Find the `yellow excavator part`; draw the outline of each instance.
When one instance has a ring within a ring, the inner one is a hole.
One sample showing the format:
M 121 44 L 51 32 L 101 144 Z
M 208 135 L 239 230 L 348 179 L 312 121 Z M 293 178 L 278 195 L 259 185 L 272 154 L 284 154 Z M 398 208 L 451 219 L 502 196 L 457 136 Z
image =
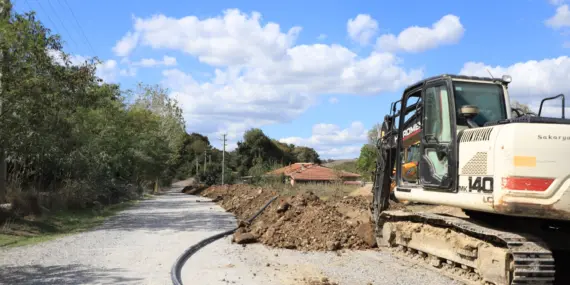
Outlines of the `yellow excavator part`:
M 407 146 L 407 147 L 403 153 L 402 175 L 402 178 L 408 181 L 417 181 L 418 177 L 417 166 L 419 161 L 413 160 L 417 157 L 414 157 L 412 149 L 416 149 L 419 148 L 419 140 L 414 142 Z M 390 192 L 393 193 L 396 186 L 396 181 L 392 180 L 390 187 Z M 394 167 L 392 174 L 394 178 L 396 173 L 396 168 Z M 408 202 L 403 200 L 403 204 Z
M 406 163 L 402 165 L 402 177 L 407 180 L 410 181 L 414 181 L 418 179 L 417 166 L 418 162 L 416 161 L 412 161 Z M 396 181 L 394 179 L 391 184 L 391 186 L 390 191 L 393 192 L 396 185 Z M 396 169 L 394 167 L 392 174 L 394 177 L 395 175 Z

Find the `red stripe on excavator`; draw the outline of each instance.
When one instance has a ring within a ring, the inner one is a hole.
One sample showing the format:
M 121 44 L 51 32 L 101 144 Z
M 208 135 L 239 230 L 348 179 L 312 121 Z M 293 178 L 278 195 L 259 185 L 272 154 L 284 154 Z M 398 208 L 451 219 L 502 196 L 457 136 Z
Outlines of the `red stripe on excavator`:
M 406 136 L 403 137 L 403 140 L 406 140 L 413 136 L 417 134 L 422 130 L 420 129 L 419 129 L 415 131 Z
M 507 177 L 502 179 L 502 188 L 507 190 L 528 191 L 535 191 L 542 192 L 547 190 L 554 180 L 555 179 L 549 178 L 522 177 Z

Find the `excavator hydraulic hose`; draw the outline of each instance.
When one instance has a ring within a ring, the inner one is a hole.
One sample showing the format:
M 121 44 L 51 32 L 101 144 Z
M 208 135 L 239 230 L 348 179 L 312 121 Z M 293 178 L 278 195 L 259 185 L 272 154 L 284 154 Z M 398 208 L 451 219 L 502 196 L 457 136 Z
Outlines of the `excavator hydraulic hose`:
M 181 272 L 182 268 L 188 259 L 202 248 L 211 243 L 217 240 L 226 236 L 234 233 L 239 227 L 239 226 L 235 228 L 215 235 L 205 239 L 190 247 L 180 255 L 174 264 L 171 269 L 171 278 L 173 285 L 183 285 L 181 278 Z M 278 196 L 275 196 L 267 202 L 263 207 L 245 222 L 247 224 L 251 224 L 255 218 L 257 218 L 274 200 L 278 198 Z

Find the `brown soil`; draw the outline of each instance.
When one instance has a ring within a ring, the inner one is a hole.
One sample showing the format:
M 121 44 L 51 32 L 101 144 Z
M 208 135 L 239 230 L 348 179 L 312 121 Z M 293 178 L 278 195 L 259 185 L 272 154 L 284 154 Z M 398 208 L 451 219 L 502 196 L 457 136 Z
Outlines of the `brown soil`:
M 373 196 L 372 191 L 372 186 L 371 184 L 367 184 L 367 185 L 358 188 L 348 195 L 351 196 Z
M 367 249 L 375 246 L 372 234 L 369 208 L 371 197 L 354 197 L 332 198 L 324 201 L 310 192 L 306 192 L 277 198 L 251 225 L 247 225 L 233 237 L 236 242 L 244 241 L 251 242 L 251 236 L 243 234 L 250 233 L 258 241 L 264 244 L 276 247 L 303 250 Z M 228 211 L 234 213 L 242 222 L 254 214 L 277 193 L 273 190 L 247 185 L 229 185 L 224 186 L 212 186 L 201 194 L 219 201 L 217 202 Z
M 234 242 L 241 244 L 256 242 L 275 247 L 302 250 L 331 251 L 345 249 L 367 249 L 376 247 L 373 223 L 370 217 L 372 196 L 332 196 L 324 201 L 311 192 L 301 191 L 293 194 L 281 195 L 249 226 L 244 222 L 252 216 L 273 197 L 279 194 L 275 189 L 259 187 L 248 185 L 226 185 L 224 186 L 213 186 L 200 192 L 201 195 L 211 198 L 225 209 L 236 215 L 242 227 L 234 235 Z M 400 209 L 412 211 L 423 211 L 461 216 L 463 212 L 459 209 L 450 207 L 416 204 L 395 204 L 390 205 L 392 210 Z

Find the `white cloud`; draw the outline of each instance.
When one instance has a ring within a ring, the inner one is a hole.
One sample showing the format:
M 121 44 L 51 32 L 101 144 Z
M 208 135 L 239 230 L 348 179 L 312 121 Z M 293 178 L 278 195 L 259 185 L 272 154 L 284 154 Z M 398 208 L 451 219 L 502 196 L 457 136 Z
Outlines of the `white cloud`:
M 358 158 L 362 147 L 362 145 L 352 145 L 348 146 L 338 147 L 327 148 L 329 149 L 324 149 L 318 152 L 320 157 L 323 159 L 347 159 Z
M 561 106 L 546 106 L 548 102 L 545 102 L 545 106 L 543 106 L 543 110 L 542 111 L 541 116 L 546 117 L 562 118 L 561 117 L 562 112 L 561 114 L 562 109 Z M 531 108 L 534 112 L 538 113 L 538 111 L 540 104 L 538 101 L 535 105 L 531 106 Z M 565 110 L 565 118 L 569 119 L 570 115 L 570 107 L 566 107 Z M 558 103 L 559 101 L 555 102 Z
M 96 64 L 96 76 L 100 78 L 107 83 L 112 83 L 117 81 L 117 75 L 130 76 L 135 76 L 129 71 L 120 71 L 117 61 L 113 60 L 105 60 L 100 63 Z M 69 55 L 68 58 L 71 65 L 83 65 L 86 61 L 90 61 L 92 59 L 85 56 L 79 55 Z M 48 53 L 57 64 L 64 65 L 64 61 L 62 53 L 58 51 L 54 50 L 47 50 Z
M 127 56 L 134 50 L 137 45 L 139 40 L 139 36 L 140 36 L 138 32 L 132 33 L 133 32 L 128 32 L 127 34 L 120 39 L 112 49 L 115 54 L 115 55 L 120 56 L 122 57 Z
M 102 79 L 103 81 L 107 83 L 116 82 L 116 79 L 118 71 L 118 65 L 116 61 L 114 60 L 107 60 L 102 63 L 97 65 L 96 70 L 96 75 Z
M 183 108 L 190 129 L 208 133 L 222 130 L 227 131 L 233 124 L 247 122 L 248 127 L 259 127 L 264 125 L 290 121 L 301 114 L 315 102 L 315 96 L 322 94 L 376 94 L 382 92 L 396 90 L 417 80 L 423 76 L 422 70 L 406 71 L 397 65 L 397 58 L 388 54 L 374 54 L 362 59 L 346 49 L 336 46 L 315 45 L 294 47 L 288 51 L 288 59 L 267 66 L 240 68 L 242 67 L 231 67 L 224 70 L 216 69 L 214 78 L 207 82 L 198 82 L 190 75 L 176 69 L 168 70 L 163 73 L 165 79 L 163 84 L 172 90 Z
M 542 98 L 555 95 L 562 93 L 566 94 L 570 94 L 570 57 L 566 56 L 561 57 L 541 60 L 533 60 L 516 63 L 506 67 L 500 66 L 490 66 L 480 62 L 471 62 L 465 63 L 459 74 L 489 77 L 487 69 L 496 77 L 500 77 L 505 74 L 511 75 L 513 80 L 509 87 L 509 92 L 512 97 L 523 103 L 530 104 L 534 111 L 538 109 L 538 104 Z
M 163 64 L 168 66 L 172 66 L 177 64 L 176 58 L 167 56 L 164 56 L 163 59 Z
M 177 62 L 176 58 L 168 56 L 164 55 L 162 60 L 158 60 L 151 58 L 145 58 L 140 60 L 140 61 L 132 63 L 133 66 L 152 67 L 164 65 L 165 66 L 174 66 L 178 63 Z
M 301 28 L 293 27 L 283 32 L 277 23 L 262 23 L 260 13 L 243 14 L 238 10 L 226 10 L 222 16 L 200 20 L 192 15 L 178 19 L 159 15 L 148 18 L 135 18 L 133 31 L 140 34 L 140 44 L 153 48 L 181 51 L 195 57 L 213 69 L 213 76 L 204 82 L 180 69 L 170 69 L 163 72 L 163 83 L 181 103 L 189 130 L 209 134 L 228 132 L 238 139 L 247 128 L 292 121 L 316 102 L 316 96 L 323 94 L 353 94 L 364 95 L 395 91 L 423 77 L 423 69 L 404 69 L 399 58 L 390 53 L 376 52 L 361 56 L 343 46 L 338 45 L 312 44 L 295 45 L 295 40 Z
M 361 147 L 367 140 L 367 133 L 368 131 L 361 122 L 355 121 L 348 127 L 342 130 L 338 125 L 321 123 L 314 125 L 312 129 L 312 136 L 307 138 L 295 137 L 282 138 L 278 141 L 285 143 L 313 147 L 317 151 L 322 158 L 353 158 L 358 157 Z
M 338 98 L 334 97 L 332 97 L 329 99 L 329 103 L 333 104 L 337 104 L 339 102 Z
M 560 6 L 556 9 L 556 11 L 555 15 L 545 21 L 545 24 L 550 27 L 554 29 L 559 29 L 565 27 L 570 27 L 570 12 L 569 7 L 567 4 Z
M 122 76 L 127 76 L 132 77 L 136 76 L 137 72 L 137 69 L 133 67 L 130 66 L 126 68 L 120 70 L 119 74 Z
M 465 63 L 459 74 L 489 77 L 487 69 L 496 77 L 500 77 L 505 74 L 511 75 L 513 80 L 509 87 L 509 93 L 512 99 L 528 105 L 534 112 L 538 113 L 540 102 L 543 98 L 561 94 L 570 95 L 570 57 L 566 56 L 555 58 L 528 61 L 516 63 L 506 67 L 500 66 L 492 66 L 479 62 L 471 62 Z M 561 104 L 559 99 L 545 102 L 541 116 L 548 116 L 560 118 L 561 114 Z M 570 115 L 570 107 L 565 107 L 565 113 Z
M 390 52 L 401 51 L 416 53 L 431 49 L 444 45 L 448 45 L 458 43 L 463 36 L 465 29 L 461 23 L 459 17 L 450 14 L 444 16 L 439 20 L 433 24 L 431 28 L 427 27 L 412 26 L 402 31 L 399 35 L 389 34 L 384 34 L 377 39 L 376 45 L 377 49 Z
M 320 34 L 317 38 L 317 40 L 323 40 L 327 38 L 327 35 L 325 34 Z
M 378 30 L 378 25 L 377 21 L 373 19 L 370 15 L 366 14 L 359 14 L 353 19 L 349 19 L 347 22 L 347 30 L 348 34 L 352 40 L 362 45 L 367 45 Z
M 242 132 L 253 126 L 259 126 L 291 120 L 306 110 L 312 103 L 312 98 L 304 94 L 278 90 L 273 85 L 251 83 L 238 75 L 239 70 L 231 70 L 227 72 L 216 70 L 216 76 L 211 82 L 199 83 L 190 75 L 176 69 L 163 71 L 165 79 L 162 84 L 174 90 L 172 96 L 178 100 L 183 108 L 188 129 L 211 134 L 217 131 L 225 131 L 229 133 Z
M 222 16 L 200 20 L 194 16 L 189 16 L 178 19 L 161 15 L 156 15 L 148 19 L 136 18 L 134 26 L 135 32 L 141 35 L 141 44 L 157 49 L 162 48 L 180 50 L 197 57 L 200 61 L 212 65 L 221 66 L 250 64 L 254 62 L 260 63 L 278 60 L 286 55 L 287 48 L 291 47 L 301 29 L 300 27 L 292 27 L 286 33 L 282 33 L 278 24 L 270 22 L 264 25 L 260 23 L 261 15 L 255 11 L 249 15 L 245 14 L 236 9 L 225 10 Z

